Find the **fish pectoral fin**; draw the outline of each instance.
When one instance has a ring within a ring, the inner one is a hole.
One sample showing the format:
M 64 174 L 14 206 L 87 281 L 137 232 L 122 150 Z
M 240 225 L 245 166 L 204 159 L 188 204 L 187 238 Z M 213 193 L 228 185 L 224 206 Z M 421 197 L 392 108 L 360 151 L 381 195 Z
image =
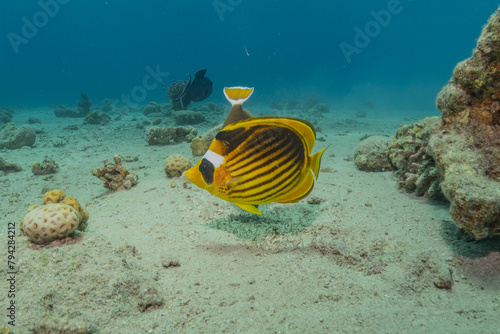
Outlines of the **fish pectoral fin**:
M 294 191 L 285 197 L 279 200 L 278 202 L 281 203 L 295 203 L 308 196 L 312 190 L 314 185 L 314 179 L 313 172 L 309 171 L 303 183 Z
M 248 204 L 234 203 L 235 205 L 244 210 L 253 214 L 262 215 L 262 214 L 255 205 Z

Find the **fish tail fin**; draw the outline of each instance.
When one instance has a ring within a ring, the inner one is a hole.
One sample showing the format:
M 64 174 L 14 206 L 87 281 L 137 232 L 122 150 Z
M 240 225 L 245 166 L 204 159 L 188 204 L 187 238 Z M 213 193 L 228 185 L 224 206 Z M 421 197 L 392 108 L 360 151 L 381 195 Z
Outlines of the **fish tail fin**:
M 254 88 L 253 88 L 237 86 L 235 87 L 224 87 L 224 94 L 229 102 L 233 105 L 242 105 L 252 94 L 254 90 Z
M 323 149 L 312 156 L 310 157 L 309 164 L 310 169 L 313 171 L 316 180 L 318 177 L 320 168 L 321 160 L 323 154 L 327 147 L 323 148 Z

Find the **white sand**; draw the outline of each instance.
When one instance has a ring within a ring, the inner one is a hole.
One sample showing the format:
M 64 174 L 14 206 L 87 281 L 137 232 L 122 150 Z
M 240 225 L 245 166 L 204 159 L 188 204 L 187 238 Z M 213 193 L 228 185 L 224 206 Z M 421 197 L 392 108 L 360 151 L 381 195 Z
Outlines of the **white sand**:
M 265 216 L 289 213 L 311 225 L 298 234 L 266 237 L 259 241 L 244 240 L 229 232 L 211 228 L 207 225 L 232 216 L 247 215 L 235 207 L 180 179 L 167 179 L 163 170 L 164 159 L 171 154 L 192 155 L 187 143 L 162 147 L 146 145 L 144 130 L 136 129 L 132 118 L 145 119 L 141 114 L 132 114 L 107 126 L 81 126 L 82 120 L 54 118 L 51 109 L 35 111 L 43 124 L 33 124 L 34 129 L 43 129 L 46 133 L 38 136 L 36 147 L 0 152 L 3 159 L 20 164 L 24 171 L 0 176 L 2 221 L 0 239 L 3 246 L 7 244 L 7 222 L 18 222 L 30 204 L 41 204 L 42 191 L 58 187 L 78 199 L 90 213 L 89 228 L 76 243 L 38 250 L 28 249 L 26 237 L 17 236 L 16 261 L 21 264 L 16 287 L 16 334 L 37 330 L 48 333 L 78 333 L 69 328 L 80 328 L 81 332 L 120 333 L 468 333 L 500 333 L 500 246 L 498 238 L 479 242 L 461 240 L 445 205 L 415 198 L 399 191 L 392 172 L 368 173 L 358 171 L 352 161 L 343 159 L 352 153 L 364 134 L 395 135 L 398 124 L 416 122 L 420 116 L 409 119 L 384 118 L 383 113 L 369 112 L 367 118 L 354 118 L 351 113 L 338 114 L 318 120 L 324 142 L 316 141 L 315 151 L 329 145 L 321 164 L 334 172 L 322 172 L 311 196 L 323 200 L 319 205 L 307 204 L 307 199 L 297 204 L 260 206 Z M 111 159 L 115 155 L 137 157 L 138 161 L 123 164 L 139 173 L 139 184 L 131 189 L 108 193 L 100 180 L 92 175 L 92 167 L 103 167 L 103 159 Z M 32 175 L 31 165 L 47 156 L 59 163 L 59 172 L 50 177 Z M 161 300 L 163 305 L 140 312 L 143 300 Z M 28 113 L 17 112 L 14 119 L 16 125 L 26 124 Z M 9 306 L 4 280 L 0 300 L 2 310 Z M 434 284 L 448 280 L 453 282 L 452 290 L 438 289 Z M 62 131 L 68 124 L 78 124 L 78 131 Z M 51 142 L 68 140 L 66 146 L 55 148 Z M 363 124 L 346 123 L 347 117 Z M 250 224 L 241 223 L 242 230 Z M 170 261 L 181 266 L 169 266 Z

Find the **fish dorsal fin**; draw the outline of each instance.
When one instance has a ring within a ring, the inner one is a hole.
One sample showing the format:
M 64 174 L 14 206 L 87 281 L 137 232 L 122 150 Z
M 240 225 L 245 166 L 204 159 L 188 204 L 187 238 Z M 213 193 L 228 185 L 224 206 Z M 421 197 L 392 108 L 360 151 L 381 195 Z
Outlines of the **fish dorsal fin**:
M 223 123 L 223 128 L 227 126 L 228 125 L 235 123 L 239 121 L 247 119 L 253 117 L 245 110 L 243 110 L 241 105 L 233 105 L 230 112 L 226 118 L 224 124 Z
M 237 86 L 235 87 L 225 87 L 224 90 L 224 94 L 227 99 L 233 106 L 236 105 L 242 105 L 252 94 L 254 90 L 254 88 L 253 88 Z
M 242 108 L 242 104 L 252 95 L 254 88 L 242 87 L 224 87 L 224 94 L 229 102 L 232 104 L 232 108 L 225 121 L 223 127 L 237 122 L 246 119 L 253 117 L 249 113 Z
M 206 69 L 200 69 L 202 70 L 198 70 L 195 74 L 195 79 L 199 79 L 197 80 L 203 79 L 207 71 Z

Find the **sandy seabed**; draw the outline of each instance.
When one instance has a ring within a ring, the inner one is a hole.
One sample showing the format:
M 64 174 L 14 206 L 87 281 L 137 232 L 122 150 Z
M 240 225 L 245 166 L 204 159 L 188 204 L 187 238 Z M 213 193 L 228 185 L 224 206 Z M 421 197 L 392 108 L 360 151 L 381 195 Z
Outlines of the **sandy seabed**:
M 296 204 L 273 204 L 262 206 L 263 218 L 252 216 L 181 179 L 167 179 L 163 170 L 165 158 L 172 154 L 180 154 L 195 160 L 187 143 L 165 146 L 147 146 L 144 129 L 136 129 L 137 122 L 147 118 L 140 113 L 127 115 L 107 126 L 82 125 L 82 119 L 55 118 L 51 109 L 16 111 L 13 121 L 18 125 L 26 124 L 29 115 L 41 119 L 41 124 L 31 125 L 39 132 L 35 147 L 0 151 L 0 156 L 21 166 L 23 171 L 0 176 L 1 195 L 0 208 L 1 215 L 0 242 L 7 250 L 7 227 L 9 222 L 18 222 L 30 204 L 40 204 L 43 191 L 58 188 L 77 198 L 90 213 L 89 228 L 73 241 L 57 246 L 34 249 L 24 236 L 16 236 L 15 262 L 19 269 L 15 282 L 16 327 L 10 326 L 13 333 L 469 333 L 500 333 L 500 239 L 496 238 L 476 242 L 462 236 L 453 223 L 446 204 L 415 198 L 399 190 L 393 172 L 368 173 L 357 170 L 351 157 L 361 138 L 367 134 L 394 135 L 399 124 L 415 122 L 424 117 L 402 118 L 371 112 L 364 118 L 356 118 L 348 111 L 329 114 L 311 121 L 321 126 L 314 152 L 328 145 L 318 182 L 309 198 Z M 102 181 L 92 175 L 92 167 L 102 167 L 104 159 L 112 160 L 114 153 L 124 157 L 124 166 L 139 173 L 139 184 L 128 191 L 107 192 Z M 50 176 L 34 176 L 30 166 L 46 156 L 59 163 L 59 172 Z M 7 325 L 8 283 L 2 279 L 0 294 L 3 324 Z M 7 277 L 7 257 L 5 250 L 1 277 Z M 198 127 L 200 134 L 214 126 L 214 122 Z M 298 226 L 295 230 L 281 230 L 280 225 Z M 62 130 L 69 125 L 79 125 L 77 130 Z

